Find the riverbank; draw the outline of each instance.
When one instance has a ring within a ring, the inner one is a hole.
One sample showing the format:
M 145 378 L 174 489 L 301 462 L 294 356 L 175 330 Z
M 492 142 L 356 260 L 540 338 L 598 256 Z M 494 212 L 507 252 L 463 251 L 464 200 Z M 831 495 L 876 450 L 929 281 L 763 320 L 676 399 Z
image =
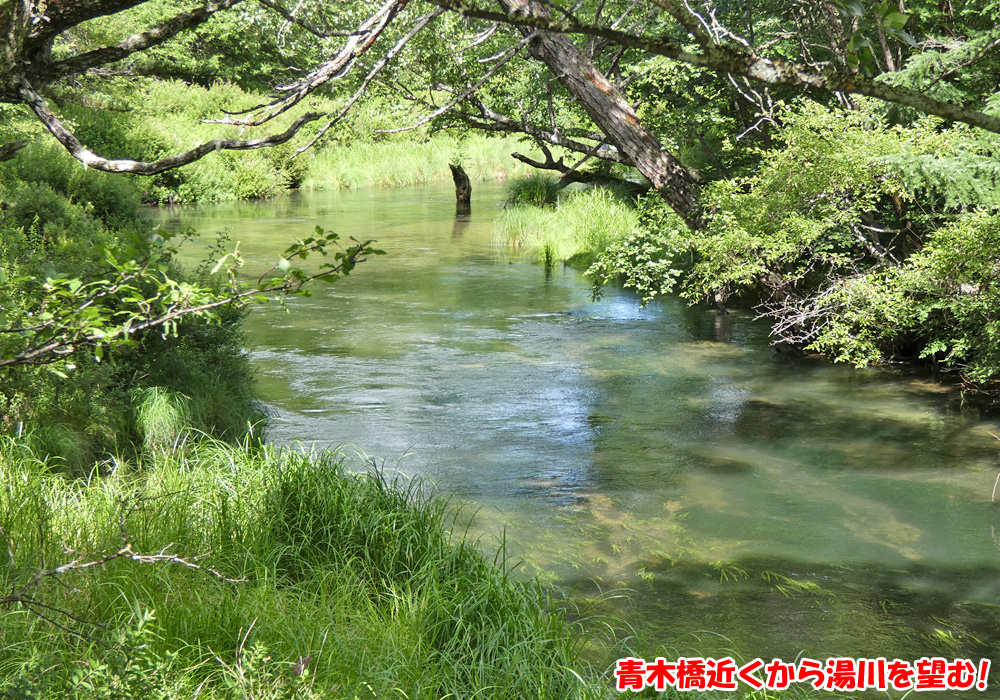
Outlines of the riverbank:
M 423 494 L 413 482 L 386 481 L 375 471 L 356 477 L 336 452 L 305 455 L 259 443 L 261 408 L 254 395 L 240 307 L 130 334 L 127 342 L 69 344 L 57 363 L 15 363 L 4 375 L 0 421 L 0 534 L 6 559 L 0 570 L 0 621 L 0 698 L 378 698 L 586 698 L 606 696 L 606 684 L 582 656 L 590 638 L 553 590 L 513 577 L 504 557 L 490 558 L 460 535 L 465 525 L 443 499 Z M 150 264 L 150 246 L 160 243 L 127 181 L 80 169 L 64 157 L 45 158 L 40 146 L 2 165 L 3 198 L 11 204 L 0 222 L 0 279 L 9 357 L 57 314 L 76 322 L 58 303 L 97 284 L 95 296 L 76 305 L 93 309 L 92 325 L 132 302 L 154 317 L 158 307 L 141 296 L 160 286 L 170 289 L 210 283 L 214 251 L 186 276 L 167 262 L 140 283 L 102 294 L 101 277 L 117 274 L 119 259 L 131 272 Z
M 449 162 L 461 163 L 473 181 L 503 180 L 527 175 L 533 169 L 510 156 L 515 150 L 540 159 L 538 150 L 514 137 L 430 132 L 426 127 L 395 134 L 378 133 L 379 129 L 398 127 L 404 115 L 390 115 L 377 103 L 359 106 L 325 138 L 301 153 L 296 150 L 311 139 L 316 129 L 308 126 L 293 143 L 247 151 L 221 151 L 181 168 L 150 177 L 117 176 L 133 183 L 147 203 L 188 203 L 262 199 L 299 189 L 314 190 L 390 187 L 451 181 Z M 214 121 L 223 111 L 236 112 L 257 106 L 264 97 L 223 81 L 204 88 L 176 80 L 136 79 L 119 86 L 117 93 L 59 105 L 62 113 L 76 125 L 76 133 L 85 144 L 103 157 L 154 160 L 216 138 L 247 138 L 282 132 L 290 126 L 294 116 L 282 115 L 248 135 L 242 128 Z M 45 159 L 61 160 L 70 158 L 28 114 L 15 114 L 0 130 L 0 134 L 37 137 L 14 162 L 34 160 L 40 151 Z M 315 109 L 336 113 L 337 105 L 330 99 L 315 97 Z
M 381 698 L 605 698 L 598 674 L 581 657 L 589 638 L 582 624 L 568 622 L 568 609 L 550 591 L 513 577 L 502 555 L 493 563 L 459 534 L 465 526 L 444 499 L 423 494 L 416 482 L 388 481 L 374 468 L 355 476 L 336 453 L 305 454 L 266 446 L 193 445 L 145 462 L 96 464 L 91 479 L 65 477 L 57 462 L 39 460 L 10 439 L 0 445 L 0 521 L 9 561 L 0 572 L 0 585 L 14 593 L 0 609 L 0 696 L 26 698 Z

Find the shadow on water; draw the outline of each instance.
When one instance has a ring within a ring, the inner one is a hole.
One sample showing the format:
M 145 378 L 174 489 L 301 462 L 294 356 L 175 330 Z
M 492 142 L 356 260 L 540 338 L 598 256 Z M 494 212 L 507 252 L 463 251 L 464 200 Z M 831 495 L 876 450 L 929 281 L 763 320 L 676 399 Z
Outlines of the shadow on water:
M 697 630 L 715 630 L 745 656 L 809 653 L 907 657 L 926 654 L 998 656 L 998 508 L 989 497 L 998 470 L 996 421 L 967 410 L 925 375 L 851 369 L 808 358 L 783 356 L 768 345 L 767 327 L 738 311 L 726 317 L 667 298 L 642 309 L 631 294 L 613 289 L 593 303 L 589 283 L 573 270 L 535 266 L 494 244 L 488 197 L 502 198 L 500 187 L 482 186 L 470 216 L 456 219 L 451 187 L 340 193 L 312 193 L 271 202 L 166 211 L 164 227 L 229 228 L 248 260 L 247 275 L 271 263 L 274 253 L 318 224 L 347 236 L 375 238 L 388 255 L 366 262 L 349 278 L 290 303 L 291 314 L 268 308 L 252 314 L 248 328 L 263 392 L 279 414 L 270 434 L 275 441 L 357 450 L 396 463 L 396 470 L 435 481 L 439 490 L 481 506 L 473 532 L 505 534 L 524 572 L 572 586 L 582 600 L 607 587 L 631 588 L 631 605 L 618 611 L 652 645 L 685 646 Z

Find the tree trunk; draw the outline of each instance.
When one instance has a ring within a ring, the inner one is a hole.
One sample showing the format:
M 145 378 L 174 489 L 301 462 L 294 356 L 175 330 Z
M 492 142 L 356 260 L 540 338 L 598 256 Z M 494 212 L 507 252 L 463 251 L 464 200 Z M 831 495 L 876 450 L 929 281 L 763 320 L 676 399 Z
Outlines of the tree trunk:
M 0 146 L 0 162 L 6 161 L 14 158 L 19 150 L 27 145 L 27 140 L 20 140 L 15 142 L 11 142 Z
M 535 31 L 535 36 L 529 45 L 530 54 L 547 65 L 550 70 L 578 101 L 593 121 L 646 178 L 689 227 L 696 229 L 703 225 L 699 202 L 700 189 L 698 178 L 660 144 L 654 135 L 640 123 L 635 111 L 616 88 L 567 36 L 522 27 L 525 36 Z M 527 14 L 539 17 L 548 17 L 547 10 L 536 0 L 496 0 L 507 14 Z
M 455 186 L 457 206 L 456 211 L 457 215 L 468 215 L 471 210 L 471 184 L 468 176 L 461 165 L 455 164 L 449 164 Z

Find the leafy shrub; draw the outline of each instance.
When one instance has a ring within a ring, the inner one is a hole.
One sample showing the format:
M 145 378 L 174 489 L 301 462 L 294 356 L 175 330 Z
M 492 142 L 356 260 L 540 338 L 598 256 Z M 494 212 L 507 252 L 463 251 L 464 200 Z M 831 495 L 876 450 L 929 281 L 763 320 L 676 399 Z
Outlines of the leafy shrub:
M 1000 370 L 996 251 L 999 242 L 994 212 L 1000 207 L 1000 183 L 994 159 L 1000 143 L 993 135 L 970 138 L 965 126 L 943 129 L 938 120 L 926 119 L 904 131 L 890 124 L 862 100 L 857 110 L 845 112 L 808 103 L 785 115 L 780 148 L 768 153 L 753 177 L 723 180 L 706 187 L 703 199 L 708 221 L 704 230 L 693 232 L 679 225 L 662 204 L 649 199 L 643 204 L 639 232 L 608 248 L 590 271 L 599 283 L 619 277 L 647 298 L 677 286 L 688 300 L 729 299 L 753 304 L 774 321 L 773 336 L 782 342 L 831 354 L 836 359 L 864 365 L 895 358 L 928 358 L 941 365 L 961 368 L 967 378 L 982 382 L 996 377 Z
M 625 287 L 634 289 L 645 304 L 660 293 L 668 293 L 674 289 L 685 268 L 690 266 L 690 259 L 685 260 L 685 250 L 688 245 L 684 225 L 677 215 L 673 213 L 658 194 L 650 194 L 639 199 L 636 228 L 626 236 L 609 244 L 602 252 L 598 254 L 586 273 L 594 282 L 594 295 L 599 297 L 602 286 L 617 281 Z
M 243 346 L 241 323 L 244 312 L 236 308 L 221 308 L 212 321 L 189 317 L 165 335 L 155 330 L 139 332 L 110 355 L 79 348 L 61 357 L 60 365 L 27 365 L 7 370 L 0 392 L 0 432 L 19 436 L 39 457 L 59 457 L 70 470 L 79 474 L 97 455 L 169 448 L 189 433 L 239 441 L 265 414 L 252 392 L 253 375 Z M 0 224 L 0 274 L 2 299 L 1 327 L 21 331 L 3 335 L 5 352 L 15 355 L 20 344 L 30 341 L 33 323 L 58 309 L 56 293 L 110 275 L 116 261 L 143 260 L 156 244 L 134 188 L 121 180 L 69 167 L 66 158 L 45 149 L 32 149 L 6 166 L 2 198 L 12 205 Z M 121 292 L 98 298 L 88 311 L 112 313 L 122 305 Z M 152 279 L 142 282 L 128 293 L 155 300 L 158 291 Z M 171 269 L 169 277 L 183 283 L 181 272 Z
M 996 250 L 1000 243 L 1000 215 L 969 215 L 934 232 L 923 249 L 911 256 L 903 266 L 886 271 L 873 271 L 842 282 L 824 300 L 816 315 L 824 320 L 809 347 L 832 354 L 837 359 L 864 366 L 894 356 L 929 358 L 942 366 L 958 368 L 970 381 L 983 382 L 995 379 L 1000 373 L 1000 273 L 997 266 Z

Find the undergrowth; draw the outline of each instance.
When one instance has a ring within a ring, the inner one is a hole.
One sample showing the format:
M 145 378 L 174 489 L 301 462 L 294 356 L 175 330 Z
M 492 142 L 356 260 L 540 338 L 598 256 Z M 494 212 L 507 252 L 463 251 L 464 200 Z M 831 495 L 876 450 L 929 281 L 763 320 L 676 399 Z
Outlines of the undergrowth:
M 259 698 L 589 698 L 603 695 L 580 653 L 588 641 L 578 625 L 568 621 L 566 607 L 538 585 L 513 578 L 502 557 L 491 562 L 475 544 L 454 537 L 456 512 L 443 499 L 426 495 L 415 482 L 389 481 L 378 470 L 352 476 L 339 456 L 203 442 L 138 463 L 109 462 L 94 469 L 105 476 L 70 479 L 10 438 L 0 448 L 0 527 L 7 556 L 0 577 L 3 590 L 21 589 L 38 571 L 76 560 L 88 561 L 129 544 L 136 553 L 169 553 L 202 569 L 171 563 L 143 563 L 126 558 L 46 579 L 31 590 L 50 622 L 17 606 L 0 607 L 0 697 Z

